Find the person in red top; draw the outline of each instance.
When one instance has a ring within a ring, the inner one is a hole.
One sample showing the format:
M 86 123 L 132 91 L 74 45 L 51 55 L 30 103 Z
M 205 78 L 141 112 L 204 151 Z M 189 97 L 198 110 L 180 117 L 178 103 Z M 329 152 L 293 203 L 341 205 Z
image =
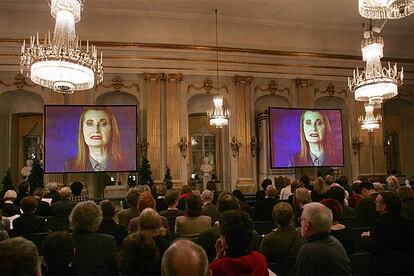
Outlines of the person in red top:
M 253 233 L 253 229 L 252 222 L 249 216 L 246 212 L 238 210 L 233 210 L 222 213 L 220 220 L 220 231 L 221 235 L 216 244 L 216 250 L 217 254 L 215 259 L 211 263 L 209 267 L 213 275 L 253 275 L 257 276 L 264 275 L 269 275 L 268 266 L 265 256 L 257 251 L 250 251 L 250 244 Z

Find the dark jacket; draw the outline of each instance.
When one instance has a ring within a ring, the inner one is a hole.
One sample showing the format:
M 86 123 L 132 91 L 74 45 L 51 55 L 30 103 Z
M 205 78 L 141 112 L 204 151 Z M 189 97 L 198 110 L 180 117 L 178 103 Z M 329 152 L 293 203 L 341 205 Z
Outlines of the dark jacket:
M 361 200 L 358 206 L 356 218 L 356 225 L 360 227 L 371 227 L 372 225 L 377 219 L 379 215 L 376 209 L 375 199 L 378 195 L 378 193 L 372 193 L 370 196 Z
M 103 275 L 117 274 L 116 255 L 116 246 L 114 237 L 105 234 L 93 233 L 80 233 L 74 232 L 73 236 L 76 253 L 73 261 L 72 266 L 76 273 L 82 274 Z
M 115 239 L 117 247 L 121 247 L 122 243 L 124 239 L 127 235 L 128 233 L 126 229 L 122 226 L 118 224 L 112 219 L 103 219 L 97 231 L 97 233 L 107 234 L 113 236 Z
M 165 199 L 166 198 L 157 198 L 156 201 L 156 210 L 158 213 L 162 211 L 167 209 L 168 207 L 168 205 Z
M 218 221 L 218 213 L 216 205 L 215 205 L 212 203 L 206 203 L 202 208 L 201 214 L 204 215 L 211 217 L 211 220 L 214 225 L 214 222 Z
M 409 218 L 413 220 L 414 220 L 414 199 L 410 199 L 402 202 L 402 208 L 401 213 L 405 215 Z
M 162 212 L 161 210 L 160 215 L 167 218 L 169 227 L 172 237 L 173 238 L 175 238 L 175 222 L 177 217 L 179 216 L 183 216 L 185 212 L 181 210 L 174 210 L 168 209 L 163 211 Z
M 36 212 L 36 215 L 43 216 L 50 216 L 50 205 L 46 202 L 42 201 L 42 200 L 37 198 L 37 202 L 38 204 Z
M 32 214 L 23 214 L 19 217 L 14 220 L 13 221 L 13 232 L 20 235 L 35 233 L 44 233 L 48 231 L 44 218 L 31 213 Z
M 408 220 L 401 216 L 394 215 L 390 213 L 386 213 L 381 215 L 378 219 L 373 225 L 370 231 L 370 237 L 362 239 L 362 247 L 370 251 L 375 252 L 385 252 L 399 250 L 408 250 L 414 248 L 414 226 L 412 221 Z
M 345 250 L 341 243 L 335 238 L 329 235 L 329 233 L 319 233 L 307 238 L 307 243 L 303 245 L 299 251 L 295 267 L 295 275 L 352 275 L 351 264 L 350 259 L 348 258 Z
M 265 198 L 264 200 L 257 202 L 256 201 L 255 216 L 255 220 L 258 221 L 272 221 L 272 212 L 273 208 L 278 202 L 279 201 L 275 198 Z
M 69 217 L 70 214 L 72 210 L 76 205 L 77 203 L 67 199 L 62 199 L 52 204 L 50 209 L 50 213 L 52 216 L 61 217 Z

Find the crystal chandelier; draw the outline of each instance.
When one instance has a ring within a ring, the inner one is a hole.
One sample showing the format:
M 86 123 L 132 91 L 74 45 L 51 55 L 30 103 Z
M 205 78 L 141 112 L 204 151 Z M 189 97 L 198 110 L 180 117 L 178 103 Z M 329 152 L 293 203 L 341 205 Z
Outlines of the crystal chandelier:
M 218 65 L 219 61 L 218 60 L 218 42 L 217 19 L 217 10 L 215 10 L 216 30 L 216 77 L 217 87 L 218 91 L 216 96 L 213 98 L 214 108 L 209 110 L 207 110 L 207 115 L 210 119 L 210 125 L 212 125 L 216 127 L 217 128 L 221 128 L 224 126 L 228 125 L 228 122 L 231 115 L 230 111 L 228 109 L 224 109 L 223 104 L 224 101 L 222 96 L 220 96 L 219 91 L 220 89 L 218 83 L 219 78 L 218 74 L 219 70 Z
M 33 82 L 39 85 L 52 89 L 57 92 L 65 94 L 71 94 L 79 90 L 84 90 L 91 89 L 94 85 L 96 79 L 97 85 L 103 81 L 103 74 L 102 51 L 98 61 L 98 52 L 95 46 L 86 43 L 86 52 L 82 52 L 81 42 L 76 35 L 75 28 L 75 23 L 79 22 L 81 18 L 81 12 L 83 8 L 82 0 L 51 0 L 51 14 L 56 20 L 54 32 L 52 39 L 50 33 L 45 36 L 43 42 L 39 39 L 39 34 L 30 37 L 30 42 L 27 48 L 24 40 L 21 51 L 21 70 L 25 69 Z
M 348 86 L 350 91 L 355 93 L 355 100 L 360 101 L 367 101 L 376 108 L 379 108 L 384 99 L 387 99 L 396 96 L 398 93 L 398 86 L 403 83 L 403 69 L 398 71 L 396 62 L 393 67 L 388 62 L 388 68 L 382 67 L 380 59 L 383 57 L 383 47 L 384 45 L 382 37 L 375 37 L 373 31 L 368 31 L 364 33 L 364 38 L 361 44 L 363 59 L 366 62 L 365 71 L 353 70 L 353 77 L 348 79 Z
M 414 13 L 414 0 L 359 0 L 359 12 L 361 16 L 366 18 L 373 19 L 399 19 L 407 16 Z
M 371 132 L 375 129 L 379 129 L 382 121 L 382 119 L 381 115 L 374 116 L 374 106 L 370 104 L 366 104 L 365 107 L 365 117 L 361 115 L 358 119 L 358 120 L 361 125 L 361 129 Z

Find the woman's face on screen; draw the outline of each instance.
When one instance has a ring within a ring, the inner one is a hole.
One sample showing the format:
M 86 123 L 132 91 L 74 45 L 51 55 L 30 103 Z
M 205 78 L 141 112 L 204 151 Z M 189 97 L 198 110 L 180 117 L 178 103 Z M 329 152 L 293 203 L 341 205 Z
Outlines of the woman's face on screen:
M 89 146 L 103 146 L 107 145 L 110 139 L 111 127 L 108 114 L 104 111 L 100 110 L 89 110 L 84 114 L 83 128 L 83 132 L 85 143 Z
M 303 127 L 304 133 L 306 140 L 310 143 L 319 143 L 323 141 L 325 134 L 325 125 L 322 116 L 319 112 L 315 111 L 307 111 L 304 113 L 303 120 Z

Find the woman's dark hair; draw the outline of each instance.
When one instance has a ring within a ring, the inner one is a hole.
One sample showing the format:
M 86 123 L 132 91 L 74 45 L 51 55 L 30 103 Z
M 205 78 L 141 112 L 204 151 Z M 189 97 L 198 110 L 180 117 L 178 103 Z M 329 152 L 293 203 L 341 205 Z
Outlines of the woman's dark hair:
M 246 212 L 238 210 L 231 210 L 225 212 L 221 214 L 219 223 L 220 227 L 220 232 L 225 238 L 227 243 L 226 256 L 228 257 L 235 258 L 246 255 L 250 252 L 250 246 L 251 240 L 253 236 L 253 229 L 252 222 L 249 216 Z
M 343 209 L 339 201 L 334 199 L 328 198 L 327 199 L 323 199 L 320 203 L 324 205 L 329 208 L 332 212 L 333 218 L 333 222 L 339 221 L 340 217 L 342 216 L 343 210 Z
M 304 186 L 309 185 L 310 185 L 310 177 L 307 175 L 303 175 L 300 180 L 301 182 Z
M 263 180 L 261 184 L 261 187 L 264 189 L 262 190 L 266 190 L 267 186 L 272 185 L 272 181 L 268 178 L 267 178 Z
M 206 185 L 206 189 L 211 191 L 214 192 L 216 191 L 216 183 L 213 181 L 208 181 Z
M 60 269 L 67 268 L 72 261 L 74 256 L 74 242 L 71 234 L 67 231 L 58 231 L 60 232 L 55 232 L 48 235 L 43 243 L 43 256 L 49 270 L 56 271 Z
M 100 202 L 100 206 L 102 210 L 103 218 L 106 219 L 110 219 L 114 217 L 115 213 L 115 207 L 111 200 L 110 200 L 107 199 Z
M 244 202 L 245 201 L 244 196 L 241 190 L 237 189 L 232 192 L 232 193 L 240 202 Z
M 83 184 L 80 182 L 76 181 L 72 183 L 70 187 L 71 190 L 73 195 L 76 196 L 80 195 L 82 191 L 83 187 Z
M 345 193 L 344 189 L 340 187 L 334 187 L 336 186 L 332 187 L 331 187 L 327 194 L 327 197 L 333 199 L 337 200 L 340 204 L 344 204 L 345 194 Z
M 194 194 L 190 194 L 187 200 L 187 205 L 186 210 L 188 218 L 189 217 L 197 217 L 201 215 L 202 207 L 202 201 L 200 197 Z
M 119 270 L 122 275 L 148 275 L 159 274 L 160 270 L 159 251 L 153 239 L 145 234 L 139 233 L 134 233 L 126 238 L 123 243 L 119 254 L 118 263 Z
M 382 199 L 382 203 L 386 206 L 386 210 L 390 213 L 394 215 L 400 215 L 401 210 L 402 202 L 401 198 L 396 194 L 393 192 L 388 191 L 384 192 L 380 192 L 379 195 L 381 195 Z
M 292 223 L 293 219 L 293 214 L 294 212 L 292 207 L 290 203 L 284 202 L 278 202 L 273 208 L 272 215 L 274 222 L 278 225 L 283 227 L 287 226 Z

